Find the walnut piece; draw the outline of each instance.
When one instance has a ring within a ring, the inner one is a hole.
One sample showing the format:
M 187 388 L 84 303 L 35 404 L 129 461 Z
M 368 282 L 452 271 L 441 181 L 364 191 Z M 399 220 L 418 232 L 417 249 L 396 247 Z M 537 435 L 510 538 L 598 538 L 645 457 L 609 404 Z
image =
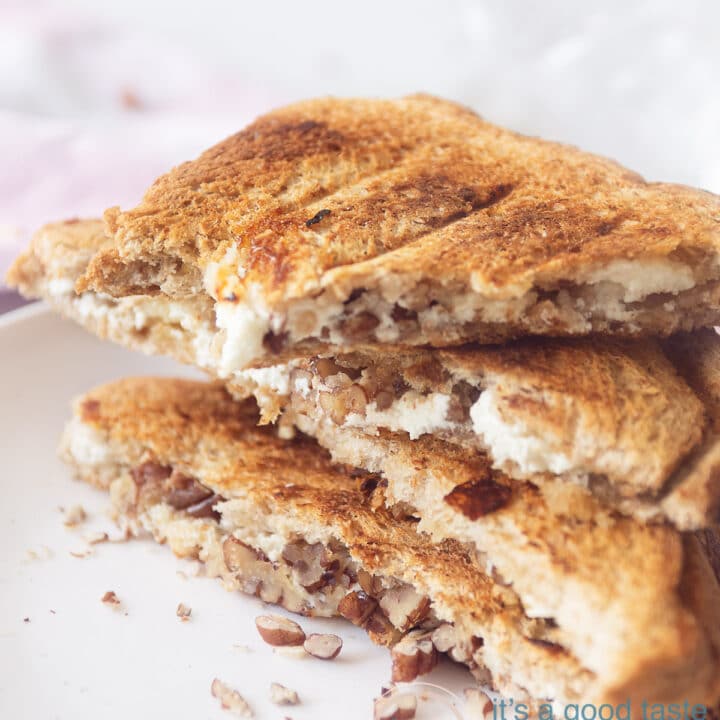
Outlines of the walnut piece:
M 257 560 L 261 558 L 255 550 L 230 534 L 223 542 L 223 559 L 228 570 L 232 572 L 238 572 L 246 569 Z
M 392 682 L 410 682 L 432 670 L 437 663 L 438 655 L 429 633 L 425 631 L 411 631 L 398 642 L 391 650 L 392 668 Z
M 255 622 L 257 630 L 265 642 L 273 646 L 296 646 L 303 645 L 306 639 L 305 633 L 299 624 L 283 616 L 275 615 L 265 615 L 256 617 Z
M 393 646 L 401 637 L 401 632 L 396 628 L 392 624 L 379 607 L 369 617 L 364 626 L 365 629 L 374 643 L 386 646 Z
M 104 532 L 95 532 L 87 535 L 83 538 L 89 545 L 93 545 L 102 543 L 109 542 L 109 537 L 108 533 Z
M 418 593 L 410 585 L 403 585 L 398 587 L 389 589 L 379 600 L 379 605 L 392 624 L 401 631 L 407 630 L 423 621 L 430 612 L 430 602 L 428 598 Z
M 177 617 L 183 622 L 189 621 L 192 612 L 192 608 L 185 605 L 182 602 L 177 605 L 176 613 Z
M 417 696 L 407 693 L 395 693 L 387 695 L 374 699 L 374 720 L 411 720 L 415 718 L 417 706 Z
M 108 591 L 102 596 L 101 601 L 103 603 L 117 608 L 120 606 L 121 602 L 114 591 Z
M 294 706 L 300 703 L 299 697 L 297 692 L 273 681 L 270 686 L 270 699 L 273 704 L 281 706 Z
M 74 505 L 65 512 L 64 525 L 67 527 L 75 527 L 83 522 L 87 519 L 87 515 L 84 509 L 81 505 Z
M 466 482 L 454 488 L 444 499 L 449 505 L 473 521 L 502 508 L 507 505 L 511 498 L 512 492 L 510 488 L 500 484 L 489 478 L 483 478 L 479 480 Z
M 314 657 L 325 660 L 331 660 L 337 657 L 341 650 L 343 645 L 343 641 L 339 636 L 332 634 L 323 634 L 313 633 L 308 636 L 304 643 L 304 648 L 306 652 Z
M 253 718 L 254 714 L 247 702 L 238 691 L 233 689 L 217 678 L 212 681 L 211 688 L 211 694 L 219 700 L 223 709 L 229 710 L 240 717 Z
M 344 617 L 349 620 L 355 625 L 362 627 L 377 607 L 377 602 L 365 592 L 361 590 L 348 593 L 338 604 L 338 612 Z

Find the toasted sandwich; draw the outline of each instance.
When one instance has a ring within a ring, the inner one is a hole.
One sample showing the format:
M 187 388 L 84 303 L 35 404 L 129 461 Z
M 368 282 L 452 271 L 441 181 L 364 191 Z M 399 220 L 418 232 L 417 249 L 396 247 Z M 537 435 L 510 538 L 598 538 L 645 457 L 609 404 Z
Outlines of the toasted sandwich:
M 221 336 L 220 373 L 227 374 L 290 348 L 310 354 L 326 343 L 343 348 L 356 343 L 448 346 L 469 342 L 495 342 L 522 335 L 664 335 L 720 322 L 720 204 L 716 196 L 689 188 L 647 181 L 615 163 L 569 147 L 519 135 L 490 124 L 462 106 L 426 95 L 394 100 L 311 100 L 271 112 L 231 137 L 156 180 L 136 209 L 106 212 L 107 231 L 114 243 L 93 259 L 77 287 L 115 296 L 157 294 L 214 307 Z
M 147 530 L 182 556 L 197 557 L 229 586 L 309 615 L 341 615 L 365 627 L 377 642 L 406 648 L 408 633 L 468 664 L 482 681 L 520 701 L 586 702 L 698 702 L 709 706 L 720 697 L 720 589 L 699 536 L 683 535 L 666 526 L 648 526 L 607 513 L 577 487 L 564 483 L 551 503 L 530 485 L 521 486 L 499 476 L 458 477 L 459 484 L 421 520 L 421 524 L 448 522 L 445 532 L 459 537 L 435 542 L 400 511 L 389 513 L 375 495 L 385 491 L 379 478 L 334 463 L 311 439 L 280 440 L 270 426 L 257 426 L 258 411 L 253 401 L 235 402 L 222 385 L 159 379 L 127 379 L 97 389 L 80 398 L 64 435 L 62 453 L 79 477 L 109 491 L 116 514 L 138 530 Z M 454 464 L 452 445 L 443 458 L 439 440 L 428 462 Z M 406 442 L 394 450 L 413 452 L 418 443 Z
M 653 339 L 523 339 L 504 346 L 472 346 L 444 349 L 363 346 L 302 357 L 285 356 L 275 365 L 235 371 L 226 380 L 235 397 L 256 396 L 264 422 L 277 421 L 287 434 L 295 424 L 316 437 L 335 454 L 353 452 L 355 465 L 375 462 L 342 446 L 355 445 L 360 430 L 370 448 L 388 434 L 417 438 L 431 436 L 462 448 L 466 455 L 485 454 L 494 468 L 540 486 L 560 479 L 581 485 L 607 505 L 644 521 L 668 520 L 681 529 L 699 529 L 716 519 L 720 505 L 720 391 L 715 379 L 720 362 L 720 339 L 711 329 L 660 342 Z M 89 290 L 77 294 L 73 288 L 95 254 L 111 243 L 98 220 L 54 224 L 40 230 L 10 271 L 8 280 L 28 296 L 45 298 L 51 305 L 102 337 L 151 353 L 167 354 L 219 376 L 221 346 L 212 303 L 197 298 L 171 299 L 164 295 L 138 295 L 116 298 Z

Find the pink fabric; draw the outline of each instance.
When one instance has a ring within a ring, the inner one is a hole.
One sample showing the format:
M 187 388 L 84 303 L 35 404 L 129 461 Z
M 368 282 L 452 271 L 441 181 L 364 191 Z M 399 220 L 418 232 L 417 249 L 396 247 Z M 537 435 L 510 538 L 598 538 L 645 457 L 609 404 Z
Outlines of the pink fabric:
M 100 18 L 54 7 L 50 2 L 27 3 L 23 0 L 0 5 L 0 278 L 33 231 L 46 222 L 69 217 L 97 216 L 110 205 L 132 206 L 156 176 L 236 130 L 276 101 L 269 93 L 256 90 L 244 76 L 228 69 L 220 70 L 158 37 L 151 40 L 130 29 L 111 26 Z
M 320 95 L 394 96 L 421 90 L 461 100 L 494 121 L 521 131 L 566 141 L 619 160 L 653 180 L 687 183 L 720 192 L 720 95 L 713 91 L 720 72 L 720 44 L 717 40 L 720 4 L 711 0 L 605 0 L 592 6 L 572 0 L 535 4 L 522 0 L 462 0 L 441 4 L 426 0 L 404 3 L 370 0 L 360 4 L 321 0 L 298 3 L 246 3 L 220 0 L 186 3 L 169 0 L 1 0 L 0 5 L 0 275 L 34 229 L 48 221 L 66 217 L 96 215 L 110 205 L 130 206 L 156 175 L 233 132 L 257 114 L 294 99 Z

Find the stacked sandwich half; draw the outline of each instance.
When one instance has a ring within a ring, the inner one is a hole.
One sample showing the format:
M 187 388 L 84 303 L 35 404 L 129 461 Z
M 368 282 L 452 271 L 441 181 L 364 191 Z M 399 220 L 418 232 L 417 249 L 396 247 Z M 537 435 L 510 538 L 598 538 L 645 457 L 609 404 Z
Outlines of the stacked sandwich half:
M 366 628 L 373 640 L 393 647 L 396 678 L 407 680 L 430 668 L 438 652 L 468 665 L 480 682 L 526 704 L 613 703 L 717 703 L 720 698 L 720 554 L 714 527 L 720 506 L 720 340 L 711 327 L 720 323 L 720 199 L 677 185 L 652 184 L 610 161 L 494 127 L 463 107 L 418 95 L 396 101 L 319 100 L 277 110 L 156 181 L 135 210 L 108 209 L 104 221 L 74 220 L 43 227 L 9 273 L 10 282 L 102 337 L 145 352 L 169 355 L 208 371 L 211 383 L 131 378 L 91 391 L 77 402 L 61 452 L 80 477 L 109 490 L 118 517 L 168 543 L 179 555 L 197 557 L 226 584 L 306 615 L 340 615 Z

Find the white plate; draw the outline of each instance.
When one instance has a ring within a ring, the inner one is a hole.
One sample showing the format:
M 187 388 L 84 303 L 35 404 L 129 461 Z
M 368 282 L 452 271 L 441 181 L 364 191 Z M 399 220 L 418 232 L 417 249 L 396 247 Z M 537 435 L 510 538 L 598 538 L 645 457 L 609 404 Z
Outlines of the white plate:
M 145 357 L 102 342 L 36 304 L 0 318 L 0 718 L 124 720 L 131 718 L 229 718 L 209 692 L 212 679 L 217 676 L 239 690 L 250 703 L 258 719 L 329 720 L 364 720 L 372 716 L 372 700 L 390 677 L 389 653 L 372 645 L 362 631 L 340 621 L 302 620 L 307 631 L 336 631 L 346 642 L 340 657 L 333 662 L 282 657 L 259 639 L 252 620 L 265 609 L 259 600 L 224 591 L 217 581 L 191 576 L 191 563 L 176 559 L 168 549 L 145 540 L 94 546 L 92 555 L 79 560 L 69 554 L 86 547 L 82 537 L 92 530 L 113 530 L 105 514 L 108 503 L 104 494 L 73 480 L 54 452 L 73 397 L 102 382 L 129 375 L 193 375 L 189 369 L 158 358 Z M 472 682 L 470 674 L 449 662 L 424 679 L 442 688 L 424 688 L 431 700 L 421 705 L 417 718 L 459 718 L 462 701 L 453 701 L 443 688 L 457 695 Z M 267 690 L 273 680 L 299 691 L 302 705 L 283 709 L 270 704 Z M 89 522 L 74 529 L 65 528 L 60 508 L 81 504 L 89 514 Z M 121 612 L 100 603 L 101 595 L 112 589 L 123 603 Z M 192 607 L 191 621 L 182 624 L 174 614 L 179 601 Z

